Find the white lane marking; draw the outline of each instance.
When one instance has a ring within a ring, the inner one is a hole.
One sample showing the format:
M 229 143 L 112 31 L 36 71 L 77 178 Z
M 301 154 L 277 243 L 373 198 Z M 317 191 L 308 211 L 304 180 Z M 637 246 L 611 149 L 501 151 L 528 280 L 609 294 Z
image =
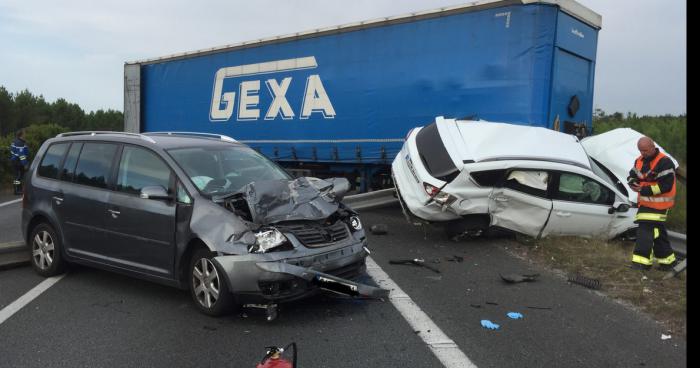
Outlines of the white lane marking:
M 47 278 L 39 284 L 0 311 L 0 324 L 1 324 L 41 294 L 63 278 L 65 274 Z
M 381 287 L 390 290 L 389 297 L 391 302 L 414 330 L 420 331 L 419 335 L 445 367 L 450 368 L 476 368 L 476 365 L 472 363 L 466 355 L 459 348 L 456 343 L 445 334 L 430 318 L 426 313 L 422 311 L 402 289 L 377 265 L 375 261 L 368 256 L 367 259 L 367 272 L 375 281 Z
M 21 198 L 2 203 L 0 203 L 0 207 L 1 207 L 13 204 L 21 201 L 23 199 Z

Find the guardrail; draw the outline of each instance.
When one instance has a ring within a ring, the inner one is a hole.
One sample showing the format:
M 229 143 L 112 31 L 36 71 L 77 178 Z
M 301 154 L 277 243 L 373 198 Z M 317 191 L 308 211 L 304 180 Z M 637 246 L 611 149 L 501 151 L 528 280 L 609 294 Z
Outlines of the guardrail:
M 398 201 L 393 188 L 389 188 L 370 192 L 346 196 L 342 201 L 345 204 L 355 210 L 359 210 L 373 208 L 383 206 Z

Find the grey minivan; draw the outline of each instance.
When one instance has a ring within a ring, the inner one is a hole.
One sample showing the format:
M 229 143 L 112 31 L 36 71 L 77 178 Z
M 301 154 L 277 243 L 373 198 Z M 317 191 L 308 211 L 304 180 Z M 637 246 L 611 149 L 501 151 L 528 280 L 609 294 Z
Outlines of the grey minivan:
M 22 229 L 35 271 L 46 277 L 63 272 L 67 264 L 78 263 L 190 290 L 196 306 L 206 314 L 221 315 L 241 304 L 272 305 L 305 297 L 323 289 L 355 296 L 385 296 L 386 290 L 352 281 L 364 272 L 368 251 L 366 237 L 357 213 L 340 201 L 350 187 L 345 179 L 293 178 L 279 166 L 253 149 L 226 136 L 199 133 L 171 132 L 141 134 L 117 132 L 73 132 L 60 134 L 42 144 L 26 176 L 22 216 Z

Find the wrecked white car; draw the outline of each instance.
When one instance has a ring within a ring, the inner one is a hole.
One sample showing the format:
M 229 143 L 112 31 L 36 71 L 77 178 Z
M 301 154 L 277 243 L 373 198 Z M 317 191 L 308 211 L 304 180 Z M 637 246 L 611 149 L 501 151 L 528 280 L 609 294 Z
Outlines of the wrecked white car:
M 392 175 L 401 204 L 410 221 L 443 222 L 448 235 L 453 238 L 469 235 L 478 235 L 492 227 L 499 228 L 535 237 L 544 237 L 550 235 L 613 238 L 631 231 L 637 226 L 633 223 L 636 212 L 636 193 L 632 192 L 626 182 L 628 172 L 639 153 L 635 145 L 641 134 L 631 129 L 619 129 L 579 140 L 574 136 L 543 128 L 482 121 L 462 121 L 438 117 L 434 123 L 410 130 L 402 149 L 392 163 Z

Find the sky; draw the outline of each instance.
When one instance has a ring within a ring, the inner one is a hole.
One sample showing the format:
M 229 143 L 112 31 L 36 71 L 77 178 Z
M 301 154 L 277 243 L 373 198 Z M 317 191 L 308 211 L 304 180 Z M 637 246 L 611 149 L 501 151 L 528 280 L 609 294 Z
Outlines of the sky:
M 253 1 L 129 0 L 112 1 L 76 0 L 0 0 L 0 84 L 13 94 L 25 89 L 52 102 L 60 97 L 79 105 L 86 111 L 105 109 L 123 110 L 123 70 L 125 62 L 152 58 L 320 28 L 461 4 L 468 1 L 442 0 L 257 0 Z M 578 0 L 584 5 L 602 16 L 602 28 L 599 35 L 595 76 L 594 107 L 607 112 L 631 112 L 641 115 L 683 114 L 687 112 L 686 41 L 686 2 L 681 0 Z

